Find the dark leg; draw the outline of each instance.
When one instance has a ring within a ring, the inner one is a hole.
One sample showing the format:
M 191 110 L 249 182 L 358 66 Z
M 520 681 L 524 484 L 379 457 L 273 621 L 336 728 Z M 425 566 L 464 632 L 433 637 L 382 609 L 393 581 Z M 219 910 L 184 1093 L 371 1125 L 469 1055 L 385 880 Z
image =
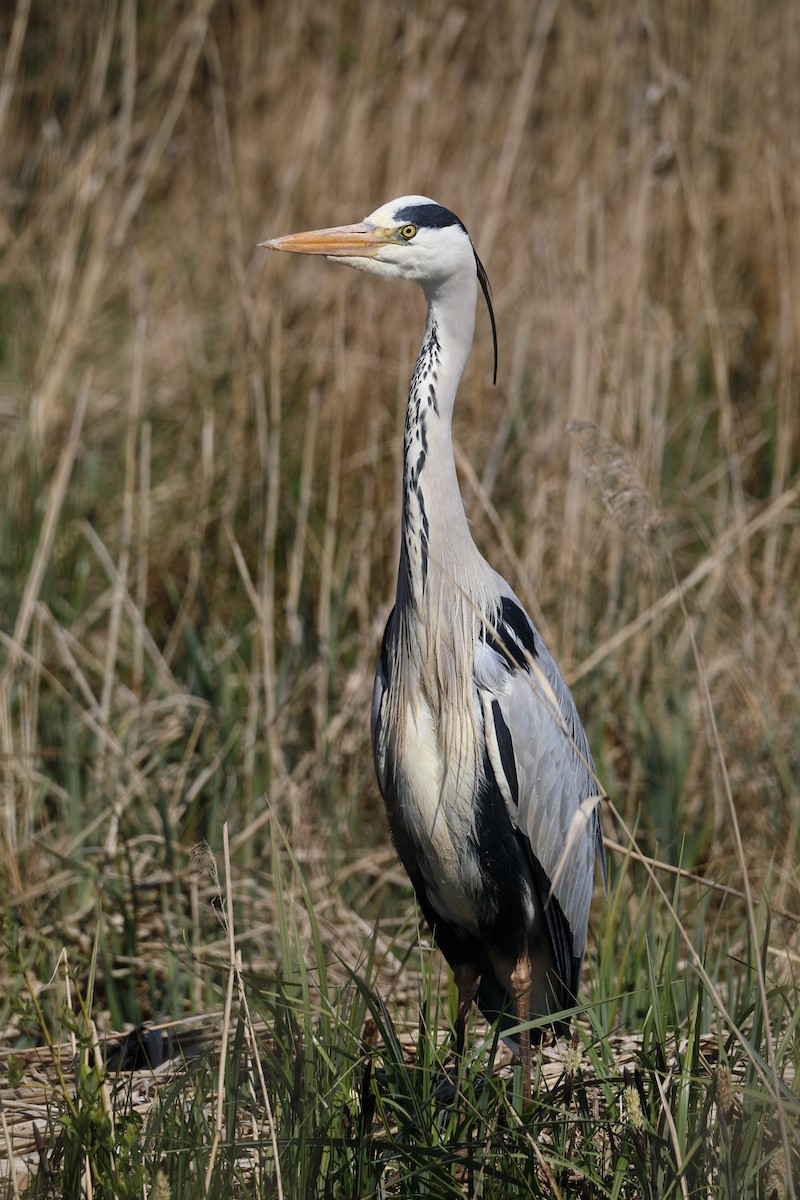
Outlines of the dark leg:
M 454 968 L 454 977 L 458 992 L 458 1007 L 455 1025 L 456 1039 L 456 1055 L 460 1063 L 463 1057 L 465 1041 L 465 1030 L 471 1006 L 475 1000 L 480 982 L 480 977 L 472 964 L 463 964 Z
M 516 1015 L 520 1023 L 527 1022 L 530 1018 L 531 969 L 529 956 L 526 948 L 511 973 L 510 982 L 515 999 Z M 523 1103 L 529 1103 L 532 1095 L 532 1065 L 530 1031 L 526 1029 L 519 1034 L 520 1048 L 520 1056 L 523 1074 Z

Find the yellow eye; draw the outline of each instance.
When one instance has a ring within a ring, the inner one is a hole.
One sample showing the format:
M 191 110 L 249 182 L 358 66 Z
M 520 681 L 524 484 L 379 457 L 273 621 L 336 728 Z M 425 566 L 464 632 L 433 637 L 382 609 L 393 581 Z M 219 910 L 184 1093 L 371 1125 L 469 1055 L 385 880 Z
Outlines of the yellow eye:
M 412 224 L 407 224 L 401 228 L 400 233 L 405 240 L 410 240 L 417 234 L 417 227 Z

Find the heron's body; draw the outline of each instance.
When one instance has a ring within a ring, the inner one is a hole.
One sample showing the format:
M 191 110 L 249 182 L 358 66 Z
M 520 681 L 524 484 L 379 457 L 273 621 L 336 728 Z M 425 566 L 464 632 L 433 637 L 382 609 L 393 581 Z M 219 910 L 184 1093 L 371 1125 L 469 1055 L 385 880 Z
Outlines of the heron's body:
M 404 437 L 402 539 L 395 606 L 387 624 L 373 693 L 372 734 L 376 769 L 395 845 L 439 946 L 455 972 L 463 1010 L 474 996 L 488 1019 L 500 1017 L 506 1030 L 528 1017 L 546 1017 L 571 1005 L 577 992 L 585 944 L 596 854 L 603 855 L 596 803 L 598 793 L 586 739 L 571 696 L 543 642 L 507 583 L 485 561 L 472 539 L 458 485 L 451 439 L 451 421 L 457 388 L 472 345 L 478 281 L 489 295 L 483 271 L 462 224 L 447 210 L 424 197 L 405 197 L 378 210 L 361 225 L 274 240 L 273 248 L 328 254 L 367 271 L 419 281 L 428 301 L 426 327 L 409 394 Z M 525 1034 L 519 1041 L 524 1055 L 530 1044 Z

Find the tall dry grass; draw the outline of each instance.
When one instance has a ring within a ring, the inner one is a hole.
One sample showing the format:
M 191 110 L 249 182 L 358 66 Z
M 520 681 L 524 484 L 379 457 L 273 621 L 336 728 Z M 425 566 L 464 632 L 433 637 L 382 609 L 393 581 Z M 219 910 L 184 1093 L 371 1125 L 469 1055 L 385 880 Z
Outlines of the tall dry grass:
M 255 245 L 271 234 L 357 219 L 394 194 L 427 193 L 461 214 L 491 275 L 500 341 L 499 387 L 491 389 L 491 340 L 482 316 L 454 427 L 464 492 L 478 543 L 530 607 L 575 689 L 605 785 L 647 851 L 742 892 L 746 879 L 785 913 L 798 903 L 800 448 L 800 11 L 790 2 L 699 5 L 509 3 L 471 6 L 220 3 L 75 5 L 63 10 L 24 0 L 0 14 L 4 52 L 0 85 L 0 461 L 3 470 L 0 713 L 0 892 L 35 954 L 43 985 L 63 944 L 87 953 L 86 922 L 141 886 L 163 891 L 137 909 L 129 952 L 174 920 L 205 945 L 191 845 L 231 821 L 233 857 L 256 878 L 276 813 L 308 875 L 333 939 L 358 949 L 377 912 L 412 939 L 413 914 L 385 838 L 366 733 L 373 664 L 394 584 L 399 517 L 397 456 L 405 393 L 422 321 L 421 297 L 315 262 L 269 260 Z M 146 984 L 126 959 L 129 991 L 108 1001 L 112 1018 L 205 1002 L 201 976 L 189 987 L 162 947 Z M 775 917 L 770 973 L 788 979 L 798 954 L 795 925 Z M 268 924 L 269 894 L 243 877 L 255 935 Z M 746 858 L 736 854 L 735 811 Z

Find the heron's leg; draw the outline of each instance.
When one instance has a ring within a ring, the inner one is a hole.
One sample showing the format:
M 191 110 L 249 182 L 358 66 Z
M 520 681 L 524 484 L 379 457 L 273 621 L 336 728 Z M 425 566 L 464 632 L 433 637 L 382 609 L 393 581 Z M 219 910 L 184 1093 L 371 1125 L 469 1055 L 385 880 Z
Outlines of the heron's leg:
M 480 976 L 473 964 L 459 964 L 454 969 L 454 978 L 458 993 L 458 1007 L 455 1025 L 456 1039 L 456 1054 L 459 1064 L 463 1058 L 465 1039 L 465 1031 L 470 1009 L 477 995 L 480 982 Z
M 510 982 L 515 999 L 516 1015 L 520 1024 L 530 1020 L 531 967 L 529 954 L 526 947 L 511 973 Z M 530 1029 L 525 1029 L 519 1033 L 520 1055 L 522 1067 L 523 1102 L 526 1104 L 530 1101 L 532 1093 L 532 1063 Z

